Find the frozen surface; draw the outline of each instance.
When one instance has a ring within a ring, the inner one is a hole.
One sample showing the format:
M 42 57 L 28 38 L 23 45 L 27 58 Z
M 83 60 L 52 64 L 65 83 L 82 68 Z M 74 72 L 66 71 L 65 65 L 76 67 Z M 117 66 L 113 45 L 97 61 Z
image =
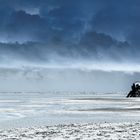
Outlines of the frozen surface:
M 140 127 L 140 123 L 98 123 L 90 124 L 92 123 L 88 124 L 76 124 L 62 125 L 48 126 L 36 127 L 17 129 L 1 130 L 0 133 L 0 139 L 3 140 L 136 140 L 140 139 L 139 131 Z
M 14 128 L 38 126 L 47 125 L 66 124 L 73 123 L 85 123 L 106 122 L 135 122 L 140 120 L 140 98 L 126 98 L 124 94 L 120 93 L 116 94 L 106 93 L 105 94 L 90 92 L 16 92 L 8 93 L 0 93 L 0 129 L 6 128 L 7 129 Z

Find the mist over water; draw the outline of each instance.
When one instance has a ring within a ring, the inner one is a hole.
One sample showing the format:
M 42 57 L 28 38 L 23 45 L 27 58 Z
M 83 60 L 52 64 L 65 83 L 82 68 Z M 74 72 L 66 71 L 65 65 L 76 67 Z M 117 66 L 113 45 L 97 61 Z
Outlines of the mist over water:
M 107 51 L 104 49 L 99 50 L 96 47 L 96 51 L 85 48 L 79 48 L 79 45 L 74 47 L 74 45 L 70 47 L 66 46 L 67 47 L 56 45 L 52 47 L 48 45 L 43 46 L 39 44 L 35 44 L 30 42 L 30 43 L 21 44 L 17 43 L 6 44 L 4 43 L 0 44 L 1 51 L 0 77 L 1 86 L 0 87 L 0 91 L 83 91 L 106 92 L 120 92 L 127 93 L 130 89 L 130 85 L 134 82 L 140 80 L 140 66 L 136 57 L 133 59 L 131 55 L 129 55 L 131 50 L 127 51 L 127 55 L 124 50 L 120 51 L 117 49 L 110 49 Z
M 105 64 L 91 65 L 86 65 L 80 64 L 74 65 L 76 64 L 70 65 L 29 65 L 23 66 L 19 65 L 15 66 L 1 66 L 0 69 L 0 81 L 1 85 L 0 87 L 0 91 L 34 91 L 86 91 L 103 92 L 101 93 L 110 92 L 122 92 L 125 94 L 130 90 L 130 86 L 132 82 L 137 81 L 140 77 L 139 69 L 132 69 L 132 66 L 128 65 L 124 65 L 120 66 L 115 65 L 115 66 L 107 64 L 103 63 Z

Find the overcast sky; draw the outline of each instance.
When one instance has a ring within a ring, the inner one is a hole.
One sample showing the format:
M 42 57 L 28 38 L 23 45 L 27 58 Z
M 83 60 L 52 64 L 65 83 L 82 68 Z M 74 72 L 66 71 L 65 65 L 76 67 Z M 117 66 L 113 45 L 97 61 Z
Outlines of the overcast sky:
M 140 42 L 140 0 L 0 0 L 0 59 L 1 63 L 23 63 L 23 61 L 27 63 L 49 63 L 56 62 L 57 64 L 62 63 L 77 62 L 104 62 L 135 63 L 139 64 L 140 60 L 139 50 Z

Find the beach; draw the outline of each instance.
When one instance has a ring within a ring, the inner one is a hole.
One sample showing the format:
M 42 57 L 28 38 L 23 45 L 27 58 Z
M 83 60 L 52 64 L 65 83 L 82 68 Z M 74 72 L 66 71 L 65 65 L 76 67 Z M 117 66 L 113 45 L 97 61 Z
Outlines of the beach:
M 128 123 L 102 123 L 76 124 L 62 125 L 46 126 L 40 127 L 22 128 L 16 129 L 0 130 L 0 139 L 3 140 L 48 140 L 73 140 L 136 140 L 140 139 L 140 132 L 139 134 L 140 127 L 140 123 L 130 123 L 126 122 Z
M 140 11 L 140 0 L 0 0 L 0 140 L 140 140 Z
M 105 94 L 90 92 L 26 92 L 8 92 L 6 93 L 0 93 L 0 140 L 46 140 L 60 140 L 70 139 L 73 140 L 91 140 L 95 139 L 100 140 L 113 140 L 124 139 L 128 140 L 140 139 L 139 133 L 140 127 L 140 110 L 139 112 L 140 104 L 139 106 L 140 98 L 127 98 L 121 93 L 105 93 Z

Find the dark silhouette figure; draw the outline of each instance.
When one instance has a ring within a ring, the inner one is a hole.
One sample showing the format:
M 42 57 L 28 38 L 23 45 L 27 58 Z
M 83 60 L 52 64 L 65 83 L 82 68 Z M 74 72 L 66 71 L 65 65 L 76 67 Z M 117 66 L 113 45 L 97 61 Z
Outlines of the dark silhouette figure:
M 131 87 L 132 90 L 128 93 L 127 97 L 140 97 L 140 83 L 136 82 L 137 83 L 133 83 L 133 85 Z

